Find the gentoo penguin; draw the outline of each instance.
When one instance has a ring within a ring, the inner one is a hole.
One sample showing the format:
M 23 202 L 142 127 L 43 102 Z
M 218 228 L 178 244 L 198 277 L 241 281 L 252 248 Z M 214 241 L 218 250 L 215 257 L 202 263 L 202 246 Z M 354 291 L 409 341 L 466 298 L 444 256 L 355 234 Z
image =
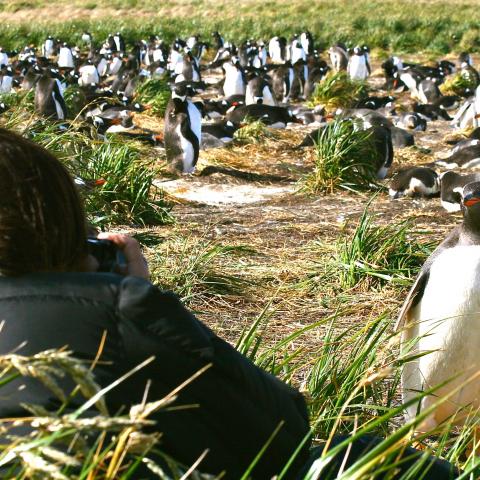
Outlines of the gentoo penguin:
M 212 36 L 214 40 L 214 44 L 217 51 L 217 53 L 219 49 L 224 47 L 224 43 L 225 43 L 224 39 L 217 30 L 212 33 Z
M 390 129 L 388 127 L 380 126 L 373 126 L 364 130 L 370 133 L 370 142 L 371 142 L 375 152 L 374 162 L 375 162 L 376 175 L 378 179 L 384 179 L 387 175 L 390 168 L 393 162 L 394 154 Z
M 300 37 L 300 42 L 304 51 L 305 51 L 306 55 L 312 55 L 314 52 L 314 43 L 312 34 L 311 34 L 308 30 L 301 33 L 299 39 Z
M 2 47 L 0 47 L 0 67 L 9 65 L 9 58 L 7 52 L 6 53 Z
M 57 64 L 59 68 L 65 68 L 72 69 L 75 67 L 74 62 L 73 53 L 72 55 L 72 50 L 69 48 L 67 43 L 63 43 L 61 47 L 60 48 L 58 57 Z
M 0 73 L 0 93 L 10 93 L 12 89 L 13 81 L 13 71 L 11 67 L 5 66 L 1 68 Z
M 233 140 L 234 132 L 239 128 L 229 121 L 226 122 L 219 122 L 211 124 L 202 124 L 202 139 L 200 148 L 204 150 L 212 148 L 222 148 Z
M 333 71 L 336 72 L 343 71 L 347 70 L 347 68 L 349 61 L 349 57 L 346 49 L 343 45 L 337 44 L 329 48 L 328 52 L 332 66 Z
M 213 123 L 206 124 L 202 124 L 202 135 L 206 133 L 221 140 L 222 142 L 227 143 L 233 140 L 235 132 L 239 127 L 230 121 L 221 121 Z
M 294 70 L 291 65 L 290 62 L 286 62 L 284 65 L 277 67 L 271 71 L 270 75 L 272 79 L 272 87 L 273 93 L 277 102 L 281 102 L 286 103 L 289 101 L 291 89 L 294 77 Z
M 237 58 L 232 58 L 232 62 L 227 62 L 223 64 L 223 68 L 225 71 L 225 77 L 223 85 L 223 92 L 225 97 L 229 97 L 233 95 L 245 95 L 246 91 L 246 87 L 245 76 L 242 68 Z
M 373 96 L 368 97 L 360 100 L 355 104 L 355 108 L 367 109 L 376 110 L 381 108 L 390 107 L 392 106 L 395 99 L 393 96 L 385 96 L 381 97 Z
M 391 127 L 392 141 L 394 148 L 403 148 L 415 145 L 415 140 L 413 134 L 405 130 L 398 127 Z
M 480 173 L 475 173 L 464 175 L 459 174 L 453 171 L 446 171 L 441 176 L 441 204 L 444 209 L 451 213 L 461 211 L 461 195 L 464 187 L 469 183 L 476 182 L 480 182 Z
M 359 109 L 348 109 L 344 110 L 340 109 L 337 109 L 336 114 L 342 117 L 347 118 L 355 119 L 360 120 L 364 129 L 368 128 L 372 126 L 383 126 L 389 128 L 393 127 L 392 121 L 377 111 L 364 108 Z
M 49 35 L 42 46 L 42 55 L 47 58 L 49 58 L 53 56 L 55 52 L 55 41 L 53 37 Z
M 435 171 L 426 167 L 411 167 L 397 173 L 390 183 L 389 190 L 389 195 L 393 200 L 403 196 L 418 197 L 431 197 L 437 195 L 440 190 L 440 181 L 439 177 Z
M 35 108 L 36 112 L 46 117 L 53 118 L 59 120 L 64 120 L 67 115 L 66 105 L 58 84 L 57 79 L 51 77 L 48 73 L 44 73 L 37 81 L 35 89 Z
M 475 138 L 468 139 L 462 140 L 456 143 L 454 147 L 452 149 L 450 154 L 454 154 L 463 149 L 472 146 L 478 145 L 480 144 L 480 140 Z
M 458 63 L 460 66 L 464 63 L 466 63 L 472 66 L 473 66 L 473 62 L 470 53 L 466 52 L 461 52 L 459 55 L 458 59 Z
M 286 50 L 287 44 L 285 37 L 281 37 L 275 36 L 269 41 L 268 48 L 269 55 L 271 59 L 272 63 L 281 64 L 285 63 L 287 54 Z
M 24 90 L 30 90 L 34 88 L 36 83 L 42 74 L 42 70 L 37 66 L 39 65 L 33 65 L 35 66 L 29 68 L 26 73 L 23 79 L 21 84 L 21 88 Z
M 381 64 L 381 68 L 383 69 L 385 78 L 385 90 L 394 89 L 403 89 L 405 86 L 399 77 L 398 72 L 403 69 L 403 64 L 402 60 L 398 57 L 392 56 Z
M 435 79 L 428 78 L 419 82 L 417 87 L 418 95 L 419 100 L 424 104 L 432 103 L 438 100 L 442 95 Z
M 92 36 L 90 32 L 86 31 L 82 34 L 81 38 L 82 42 L 88 46 L 91 46 L 92 44 Z
M 350 56 L 347 67 L 347 72 L 351 80 L 360 81 L 364 81 L 370 74 L 370 68 L 369 63 L 364 50 L 360 47 L 356 46 L 353 51 L 353 54 Z
M 459 150 L 448 157 L 443 159 L 437 160 L 435 164 L 449 169 L 458 168 L 475 168 L 480 166 L 480 145 L 472 145 L 465 148 Z
M 201 113 L 187 96 L 187 86 L 176 86 L 172 93 L 172 97 L 168 102 L 165 114 L 164 141 L 167 159 L 175 169 L 184 173 L 193 173 L 198 159 L 201 140 Z
M 100 78 L 99 73 L 96 66 L 93 64 L 92 60 L 87 60 L 87 63 L 81 67 L 80 66 L 79 72 L 80 76 L 78 80 L 78 83 L 80 86 L 97 85 L 100 83 Z
M 395 121 L 395 126 L 405 129 L 408 129 L 416 131 L 425 131 L 427 126 L 427 121 L 418 114 L 414 112 L 405 112 L 401 113 Z
M 305 84 L 304 91 L 304 95 L 305 99 L 309 99 L 314 92 L 317 86 L 324 77 L 328 71 L 328 67 L 325 68 L 321 67 L 317 67 L 310 70 L 307 77 Z
M 439 106 L 432 104 L 420 104 L 415 102 L 412 106 L 412 110 L 426 120 L 430 121 L 434 121 L 440 118 L 445 119 L 443 120 L 451 121 L 452 119 L 448 114 L 446 110 L 439 107 Z
M 406 408 L 407 420 L 414 419 L 418 412 L 439 404 L 419 427 L 418 431 L 430 431 L 444 421 L 451 420 L 458 424 L 463 422 L 471 408 L 476 412 L 480 406 L 480 382 L 478 377 L 468 382 L 469 377 L 480 371 L 480 357 L 478 353 L 480 346 L 480 297 L 478 293 L 480 286 L 480 182 L 466 184 L 461 193 L 463 223 L 453 230 L 425 262 L 401 309 L 396 326 L 402 333 L 401 354 L 413 358 L 404 365 L 402 376 L 402 392 L 404 403 L 418 397 L 418 392 L 440 386 L 431 394 L 420 399 L 418 403 Z M 448 394 L 449 398 L 442 402 L 439 401 Z
M 246 105 L 255 104 L 260 104 L 276 106 L 277 103 L 273 95 L 270 83 L 267 81 L 263 75 L 256 75 L 249 80 L 247 84 L 245 96 L 245 101 Z
M 117 32 L 113 37 L 113 45 L 116 47 L 111 51 L 124 52 L 125 52 L 125 42 L 120 32 Z
M 182 70 L 180 74 L 175 78 L 175 82 L 178 83 L 182 81 L 193 82 L 201 82 L 200 70 L 195 58 L 192 54 L 188 49 L 183 57 L 182 66 Z
M 258 120 L 274 128 L 285 128 L 288 123 L 301 123 L 301 121 L 295 118 L 295 117 L 289 109 L 282 107 L 259 104 L 253 104 L 251 105 L 241 106 L 226 114 L 226 119 L 235 124 L 240 124 L 246 120 L 244 119 Z

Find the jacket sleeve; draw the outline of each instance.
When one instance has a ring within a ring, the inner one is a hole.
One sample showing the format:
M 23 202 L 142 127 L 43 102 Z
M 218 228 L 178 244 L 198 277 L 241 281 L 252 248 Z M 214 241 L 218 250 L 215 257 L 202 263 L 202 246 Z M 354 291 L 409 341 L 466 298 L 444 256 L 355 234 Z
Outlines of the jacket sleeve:
M 127 277 L 122 283 L 118 300 L 119 329 L 123 339 L 126 358 L 135 363 L 153 354 L 156 360 L 146 368 L 142 375 L 152 380 L 150 400 L 160 398 L 186 380 L 205 365 L 212 364 L 208 370 L 181 391 L 176 404 L 191 407 L 171 412 L 161 412 L 156 416 L 166 452 L 187 464 L 192 463 L 207 448 L 209 452 L 200 469 L 215 475 L 225 470 L 228 478 L 239 478 L 244 472 L 279 425 L 280 429 L 253 472 L 253 478 L 265 479 L 279 473 L 309 431 L 308 416 L 304 399 L 300 393 L 259 368 L 216 335 L 185 308 L 173 293 L 161 291 L 149 283 L 137 278 Z M 292 474 L 307 456 L 309 440 L 291 469 Z

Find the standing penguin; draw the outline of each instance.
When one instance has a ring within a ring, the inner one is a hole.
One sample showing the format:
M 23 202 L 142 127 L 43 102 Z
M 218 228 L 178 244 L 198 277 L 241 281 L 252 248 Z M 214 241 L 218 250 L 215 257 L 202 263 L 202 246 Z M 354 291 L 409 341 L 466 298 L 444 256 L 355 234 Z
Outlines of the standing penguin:
M 1 71 L 0 72 L 0 93 L 10 93 L 12 88 L 13 80 L 13 71 L 11 67 L 2 67 Z
M 98 71 L 96 67 L 91 60 L 87 60 L 87 63 L 80 68 L 79 71 L 80 77 L 78 81 L 80 86 L 97 85 L 100 83 L 100 77 Z
M 349 77 L 353 80 L 359 80 L 361 81 L 366 80 L 370 73 L 369 63 L 367 59 L 366 54 L 363 48 L 358 46 L 354 48 L 353 53 L 350 57 L 348 63 L 347 70 Z
M 74 66 L 74 61 L 72 52 L 67 43 L 63 43 L 59 51 L 59 53 L 57 63 L 59 68 L 68 68 L 73 69 L 75 65 Z
M 332 46 L 328 51 L 332 65 L 333 72 L 337 72 L 346 70 L 349 62 L 349 58 L 348 54 L 344 45 L 337 44 Z
M 237 58 L 233 57 L 231 62 L 227 62 L 223 64 L 223 68 L 225 71 L 225 77 L 223 85 L 224 96 L 229 97 L 235 95 L 245 95 L 246 89 L 245 75 L 241 66 Z
M 270 83 L 267 81 L 263 75 L 254 75 L 248 82 L 246 90 L 245 101 L 245 105 L 256 104 L 262 104 L 276 106 L 277 103 L 273 95 Z
M 422 391 L 447 383 L 430 395 L 423 397 L 418 403 L 407 408 L 407 418 L 412 419 L 421 411 L 433 406 L 442 398 L 458 388 L 456 392 L 437 406 L 419 427 L 419 431 L 430 431 L 443 421 L 452 419 L 457 423 L 463 422 L 471 407 L 475 412 L 480 406 L 480 381 L 478 377 L 466 383 L 471 375 L 480 371 L 480 357 L 478 353 L 480 346 L 480 297 L 478 293 L 480 286 L 480 181 L 466 184 L 462 191 L 461 198 L 463 214 L 463 223 L 452 231 L 425 262 L 400 312 L 396 328 L 402 330 L 402 348 L 413 359 L 405 364 L 402 376 L 403 401 L 413 400 Z M 469 408 L 460 412 L 465 406 Z
M 67 113 L 66 105 L 59 87 L 59 84 L 56 79 L 51 77 L 48 73 L 44 73 L 37 81 L 35 89 L 35 110 L 41 115 L 59 120 L 65 120 Z
M 53 37 L 49 35 L 42 46 L 42 55 L 47 58 L 49 58 L 53 56 L 55 51 L 55 42 Z
M 187 96 L 187 87 L 183 85 L 175 87 L 166 109 L 165 115 L 164 142 L 167 159 L 175 169 L 185 173 L 192 173 L 195 169 L 199 154 L 199 149 L 201 141 L 201 114 L 199 110 Z

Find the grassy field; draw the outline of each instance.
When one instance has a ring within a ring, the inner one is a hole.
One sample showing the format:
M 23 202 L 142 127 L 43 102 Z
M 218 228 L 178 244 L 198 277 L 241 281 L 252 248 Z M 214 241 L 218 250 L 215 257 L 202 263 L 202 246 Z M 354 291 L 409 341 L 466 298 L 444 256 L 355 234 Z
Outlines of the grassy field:
M 32 112 L 32 95 L 4 98 L 13 108 L 2 117 L 2 124 L 26 134 L 56 153 L 72 172 L 90 180 L 105 178 L 107 183 L 86 195 L 88 217 L 100 228 L 130 232 L 141 242 L 152 269 L 152 281 L 162 288 L 174 290 L 196 315 L 260 366 L 300 389 L 308 401 L 314 441 L 326 440 L 336 433 L 378 433 L 388 438 L 373 455 L 362 459 L 338 478 L 346 480 L 368 478 L 381 467 L 394 472 L 397 453 L 415 441 L 428 452 L 447 459 L 471 472 L 479 468 L 479 459 L 468 449 L 477 418 L 462 429 L 447 425 L 414 440 L 415 421 L 404 426 L 398 388 L 399 374 L 406 357 L 399 356 L 399 336 L 391 329 L 405 295 L 423 261 L 461 216 L 446 215 L 436 200 L 389 200 L 383 185 L 351 192 L 351 179 L 320 171 L 320 160 L 331 154 L 328 148 L 294 149 L 306 133 L 299 129 L 280 131 L 250 124 L 227 149 L 202 151 L 196 175 L 185 179 L 173 176 L 165 169 L 165 154 L 136 142 L 111 138 L 103 144 L 81 131 L 77 119 L 68 131 L 60 133 L 50 122 L 39 120 Z M 366 43 L 378 49 L 376 58 L 388 51 L 430 55 L 434 58 L 466 49 L 476 51 L 480 44 L 478 2 L 409 2 L 381 1 L 337 2 L 220 1 L 69 1 L 33 1 L 2 2 L 0 42 L 4 47 L 20 47 L 29 42 L 38 46 L 48 33 L 76 41 L 86 28 L 102 41 L 108 32 L 121 30 L 130 41 L 156 32 L 169 39 L 200 32 L 206 39 L 214 28 L 233 40 L 291 34 L 309 28 L 323 49 L 335 41 Z M 97 427 L 80 418 L 80 413 L 46 412 L 30 407 L 33 416 L 43 419 L 34 439 L 25 438 L 2 449 L 21 464 L 22 474 L 11 478 L 74 478 L 95 479 L 134 478 L 139 456 L 147 455 L 159 438 L 141 437 L 149 413 L 168 405 L 170 398 L 146 406 L 132 418 L 107 416 L 99 400 L 102 396 L 84 364 L 79 365 L 62 352 L 51 352 L 37 358 L 3 358 L 3 382 L 17 375 L 38 374 L 51 389 L 56 376 L 66 371 L 93 399 L 88 405 L 98 404 Z M 439 122 L 431 122 L 427 131 L 417 133 L 417 146 L 396 151 L 394 169 L 429 162 L 448 148 L 442 142 L 449 129 Z M 147 113 L 135 115 L 135 122 L 160 134 L 163 130 L 162 108 L 165 98 L 145 88 L 140 99 L 155 106 Z M 67 455 L 55 445 L 64 437 L 69 439 L 79 430 L 98 436 L 93 450 L 75 443 Z M 223 173 L 200 175 L 211 167 L 240 170 L 250 175 L 242 180 Z M 124 446 L 137 435 L 143 445 L 123 457 Z M 380 84 L 377 60 L 370 83 Z M 186 468 L 179 467 L 171 477 L 182 478 Z M 421 478 L 413 471 L 405 479 Z M 117 434 L 111 442 L 105 432 Z
M 383 50 L 387 49 L 399 53 L 418 53 L 422 51 L 444 55 L 450 51 L 471 50 L 477 51 L 480 46 L 478 0 L 450 2 L 438 0 L 428 1 L 360 0 L 353 3 L 345 0 L 313 2 L 306 0 L 295 0 L 282 2 L 271 0 L 234 2 L 230 0 L 181 0 L 164 2 L 125 0 L 54 1 L 33 0 L 29 1 L 2 1 L 0 16 L 2 23 L 0 42 L 5 48 L 22 47 L 25 39 L 36 44 L 48 33 L 67 40 L 78 39 L 83 29 L 88 29 L 98 38 L 104 38 L 108 32 L 121 30 L 128 39 L 144 37 L 154 31 L 168 39 L 200 32 L 206 39 L 213 30 L 219 30 L 229 39 L 237 41 L 248 38 L 267 38 L 278 33 L 288 36 L 308 28 L 315 35 L 319 47 L 326 48 L 334 42 L 343 41 L 348 44 L 361 43 Z

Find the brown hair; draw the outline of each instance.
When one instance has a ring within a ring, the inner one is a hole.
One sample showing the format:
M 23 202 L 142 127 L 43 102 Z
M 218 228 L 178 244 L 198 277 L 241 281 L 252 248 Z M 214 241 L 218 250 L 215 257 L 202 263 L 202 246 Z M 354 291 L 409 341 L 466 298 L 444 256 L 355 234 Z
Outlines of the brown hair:
M 58 159 L 42 147 L 10 131 L 0 128 L 0 275 L 18 275 L 31 272 L 66 271 L 78 269 L 86 254 L 86 227 L 84 210 L 74 182 L 65 168 Z

